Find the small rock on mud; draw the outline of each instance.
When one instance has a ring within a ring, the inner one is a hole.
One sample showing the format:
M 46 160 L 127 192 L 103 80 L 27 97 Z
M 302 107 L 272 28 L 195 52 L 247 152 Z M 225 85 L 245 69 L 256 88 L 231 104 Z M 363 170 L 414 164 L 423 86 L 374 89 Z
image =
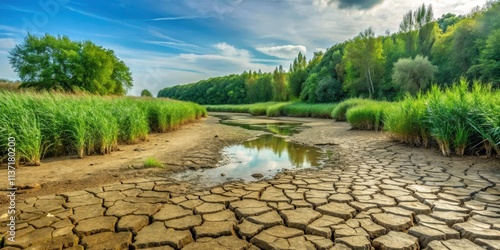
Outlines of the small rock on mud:
M 263 178 L 263 174 L 259 173 L 256 173 L 252 174 L 252 178 L 253 177 L 258 179 Z

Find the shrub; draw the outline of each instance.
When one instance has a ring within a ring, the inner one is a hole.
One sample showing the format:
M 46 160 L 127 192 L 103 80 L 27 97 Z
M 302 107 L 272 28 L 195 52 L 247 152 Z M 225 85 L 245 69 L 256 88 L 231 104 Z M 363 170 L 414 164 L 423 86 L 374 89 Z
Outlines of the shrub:
M 160 161 L 152 157 L 148 157 L 144 163 L 144 167 L 147 168 L 163 168 L 164 166 Z

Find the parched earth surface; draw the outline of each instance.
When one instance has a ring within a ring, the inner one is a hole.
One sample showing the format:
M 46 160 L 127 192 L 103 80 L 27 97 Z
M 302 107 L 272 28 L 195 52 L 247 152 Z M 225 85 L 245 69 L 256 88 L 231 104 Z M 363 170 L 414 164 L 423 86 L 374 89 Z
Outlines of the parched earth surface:
M 350 131 L 348 125 L 324 120 L 304 119 L 310 128 L 290 138 L 294 141 L 322 147 L 333 152 L 336 159 L 319 170 L 288 171 L 277 175 L 274 179 L 250 183 L 229 183 L 209 189 L 198 183 L 179 183 L 155 176 L 140 176 L 101 186 L 29 198 L 18 202 L 16 241 L 11 242 L 4 238 L 5 249 L 226 249 L 429 249 L 440 250 L 469 249 L 500 249 L 500 186 L 500 165 L 498 159 L 485 159 L 477 157 L 441 157 L 436 150 L 412 148 L 390 141 L 383 133 L 357 131 Z M 4 226 L 8 219 L 3 216 L 1 220 Z M 1 232 L 8 231 L 3 226 Z

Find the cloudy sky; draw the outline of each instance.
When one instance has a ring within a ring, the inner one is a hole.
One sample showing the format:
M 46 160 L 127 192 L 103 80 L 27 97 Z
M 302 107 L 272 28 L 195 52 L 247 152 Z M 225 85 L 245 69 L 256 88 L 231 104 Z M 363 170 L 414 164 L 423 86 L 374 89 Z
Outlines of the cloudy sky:
M 302 51 L 310 58 L 314 51 L 321 50 L 353 37 L 371 25 L 377 34 L 383 34 L 387 31 L 397 32 L 404 13 L 415 9 L 423 3 L 433 5 L 436 18 L 446 13 L 465 14 L 478 5 L 484 5 L 487 0 L 429 0 L 419 1 L 397 0 L 141 0 L 78 1 L 74 0 L 45 0 L 35 1 L 1 0 L 0 6 L 0 78 L 19 79 L 8 62 L 8 53 L 17 44 L 22 42 L 27 32 L 39 35 L 47 33 L 54 35 L 66 35 L 75 40 L 90 40 L 99 45 L 113 50 L 131 69 L 134 80 L 134 87 L 128 94 L 138 95 L 143 88 L 150 89 L 154 95 L 163 87 L 192 82 L 210 77 L 242 72 L 246 70 L 258 70 L 269 71 L 282 63 L 286 69 L 298 52 Z

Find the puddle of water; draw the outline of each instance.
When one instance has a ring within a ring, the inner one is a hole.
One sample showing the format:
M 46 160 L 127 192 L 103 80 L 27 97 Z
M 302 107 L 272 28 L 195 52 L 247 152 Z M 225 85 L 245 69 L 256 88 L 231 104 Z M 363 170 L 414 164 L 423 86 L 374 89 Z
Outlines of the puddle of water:
M 242 127 L 243 128 L 251 130 L 255 130 L 269 132 L 275 134 L 288 136 L 300 132 L 300 125 L 302 124 L 296 123 L 267 123 L 249 124 L 239 123 L 235 121 L 229 120 L 221 120 L 221 123 L 226 125 Z
M 251 130 L 255 130 L 269 132 L 275 134 L 288 136 L 300 132 L 302 128 L 302 123 L 280 122 L 275 121 L 267 123 L 266 122 L 248 123 L 248 120 L 254 120 L 254 119 L 262 121 L 262 119 L 245 116 L 229 115 L 213 114 L 212 116 L 216 117 L 220 119 L 220 123 L 227 125 L 240 127 Z
M 183 172 L 176 177 L 180 178 L 209 184 L 217 184 L 232 180 L 254 181 L 258 180 L 251 175 L 257 173 L 262 174 L 264 178 L 271 178 L 283 169 L 291 169 L 317 167 L 322 165 L 323 153 L 320 149 L 314 147 L 306 146 L 287 141 L 283 138 L 267 134 L 256 139 L 244 142 L 242 144 L 228 147 L 223 150 L 223 154 L 229 158 L 227 163 L 217 168 L 194 171 Z

